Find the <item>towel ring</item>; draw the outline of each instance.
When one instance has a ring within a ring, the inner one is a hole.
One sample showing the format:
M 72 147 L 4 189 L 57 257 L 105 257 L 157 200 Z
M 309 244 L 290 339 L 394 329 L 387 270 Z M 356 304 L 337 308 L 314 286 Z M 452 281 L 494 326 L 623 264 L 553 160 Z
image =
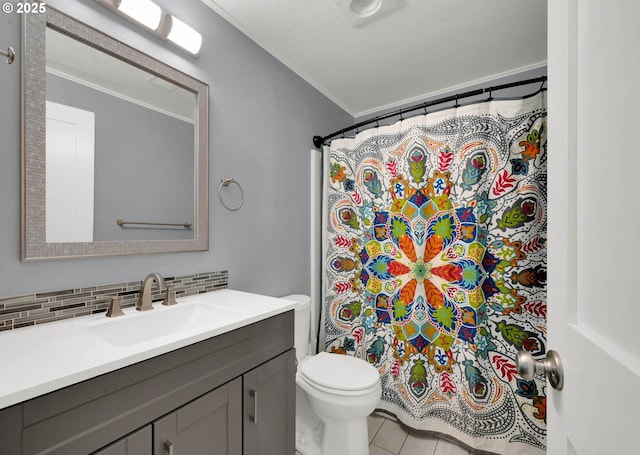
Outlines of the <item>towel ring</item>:
M 220 184 L 219 188 L 218 193 L 219 200 L 223 207 L 230 211 L 235 211 L 239 210 L 242 206 L 244 202 L 244 192 L 242 187 L 235 179 L 231 178 L 223 177 Z M 241 198 L 240 202 L 237 207 L 233 208 L 226 205 L 222 197 L 222 188 L 227 186 L 232 183 L 235 184 L 239 189 L 241 194 Z

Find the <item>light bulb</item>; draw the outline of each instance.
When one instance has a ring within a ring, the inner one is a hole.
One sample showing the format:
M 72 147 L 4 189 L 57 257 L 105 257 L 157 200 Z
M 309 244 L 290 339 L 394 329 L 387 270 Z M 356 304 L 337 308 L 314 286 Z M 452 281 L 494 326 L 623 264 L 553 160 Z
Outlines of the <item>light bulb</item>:
M 121 0 L 117 8 L 120 12 L 125 14 L 136 21 L 153 30 L 157 30 L 160 24 L 162 16 L 162 10 L 160 7 L 150 0 Z
M 171 16 L 172 23 L 171 28 L 167 36 L 167 39 L 185 49 L 192 54 L 197 55 L 202 44 L 202 35 L 185 23 L 173 16 Z

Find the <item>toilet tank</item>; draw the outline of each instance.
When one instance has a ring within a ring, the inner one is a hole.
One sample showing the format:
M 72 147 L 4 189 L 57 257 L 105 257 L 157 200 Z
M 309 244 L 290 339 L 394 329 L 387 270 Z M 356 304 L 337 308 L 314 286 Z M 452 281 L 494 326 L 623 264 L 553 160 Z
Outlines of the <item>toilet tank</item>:
M 311 301 L 309 296 L 298 294 L 283 296 L 282 298 L 296 302 L 294 320 L 294 332 L 295 330 L 294 346 L 296 350 L 296 356 L 299 363 L 307 354 L 308 356 L 309 346 L 310 326 L 311 306 Z

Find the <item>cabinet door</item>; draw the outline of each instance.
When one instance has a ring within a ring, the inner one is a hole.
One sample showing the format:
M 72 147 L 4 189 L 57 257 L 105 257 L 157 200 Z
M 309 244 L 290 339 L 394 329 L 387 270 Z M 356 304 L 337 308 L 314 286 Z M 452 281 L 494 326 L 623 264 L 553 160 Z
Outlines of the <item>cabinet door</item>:
M 241 378 L 238 378 L 212 391 L 171 413 L 153 422 L 154 436 L 154 455 L 242 455 Z
M 293 348 L 243 375 L 243 393 L 244 455 L 293 455 L 295 450 L 295 353 Z
M 152 430 L 151 425 L 147 425 L 139 430 L 102 449 L 97 451 L 93 455 L 152 455 Z

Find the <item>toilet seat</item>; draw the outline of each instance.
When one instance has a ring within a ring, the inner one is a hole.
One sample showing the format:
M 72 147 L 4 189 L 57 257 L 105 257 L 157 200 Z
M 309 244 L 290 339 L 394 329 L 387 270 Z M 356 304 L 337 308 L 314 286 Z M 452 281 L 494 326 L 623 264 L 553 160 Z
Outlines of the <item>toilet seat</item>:
M 301 362 L 300 373 L 300 378 L 316 389 L 337 395 L 363 395 L 369 393 L 379 385 L 379 374 L 376 368 L 364 361 L 347 355 L 334 354 L 322 352 Z

